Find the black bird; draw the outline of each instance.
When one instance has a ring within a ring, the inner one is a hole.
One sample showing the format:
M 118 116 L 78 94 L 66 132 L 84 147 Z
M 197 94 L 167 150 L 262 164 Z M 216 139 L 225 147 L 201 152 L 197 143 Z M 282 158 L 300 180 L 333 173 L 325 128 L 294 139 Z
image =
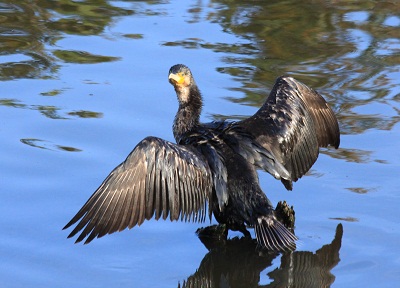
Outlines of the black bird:
M 334 114 L 323 98 L 318 93 L 290 77 L 279 77 L 263 106 L 252 116 L 242 121 L 236 122 L 221 121 L 204 124 L 199 121 L 202 105 L 202 96 L 188 67 L 178 64 L 170 68 L 169 81 L 174 87 L 180 105 L 173 124 L 173 133 L 177 144 L 155 137 L 147 137 L 140 142 L 122 163 L 113 170 L 79 211 L 64 228 L 65 229 L 80 221 L 68 237 L 72 237 L 82 230 L 75 243 L 87 238 L 85 244 L 96 238 L 142 224 L 144 220 L 155 219 L 185 220 L 204 221 L 207 213 L 207 201 L 209 218 L 213 214 L 219 223 L 226 224 L 228 229 L 242 232 L 246 236 L 251 236 L 246 227 L 254 228 L 258 244 L 262 247 L 274 250 L 294 249 L 296 238 L 276 217 L 271 203 L 260 187 L 256 168 L 263 169 L 282 182 L 288 190 L 292 190 L 292 182 L 303 176 L 317 159 L 320 147 L 331 145 L 338 148 L 340 140 L 338 123 Z

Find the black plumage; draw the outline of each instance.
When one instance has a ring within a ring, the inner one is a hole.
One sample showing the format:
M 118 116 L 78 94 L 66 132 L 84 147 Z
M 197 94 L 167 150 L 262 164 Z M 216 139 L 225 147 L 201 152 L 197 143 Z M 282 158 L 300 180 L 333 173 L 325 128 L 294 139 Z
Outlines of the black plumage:
M 247 236 L 251 236 L 246 227 L 254 228 L 259 245 L 265 248 L 276 250 L 294 249 L 296 237 L 281 223 L 276 219 L 272 205 L 260 187 L 256 169 L 260 168 L 268 172 L 277 179 L 281 180 L 287 189 L 292 189 L 292 183 L 304 175 L 317 159 L 320 147 L 331 145 L 338 148 L 340 139 L 339 128 L 335 115 L 321 96 L 312 89 L 290 77 L 280 77 L 263 106 L 252 116 L 242 121 L 236 122 L 221 121 L 204 124 L 199 121 L 202 105 L 202 97 L 189 68 L 178 63 L 169 70 L 169 81 L 174 86 L 180 105 L 173 124 L 173 133 L 177 144 L 155 137 L 147 137 L 138 144 L 128 156 L 125 161 L 115 168 L 79 211 L 64 228 L 65 229 L 80 221 L 68 237 L 72 237 L 82 231 L 76 242 L 84 240 L 87 244 L 95 238 L 138 225 L 151 218 L 177 220 L 205 221 L 208 201 L 209 217 L 213 213 L 218 222 L 226 224 L 228 229 L 240 231 Z

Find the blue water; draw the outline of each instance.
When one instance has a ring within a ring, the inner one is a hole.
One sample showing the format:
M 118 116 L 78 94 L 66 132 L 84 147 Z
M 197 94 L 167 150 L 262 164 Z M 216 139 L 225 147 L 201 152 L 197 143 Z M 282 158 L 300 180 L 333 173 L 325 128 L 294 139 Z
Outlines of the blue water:
M 306 2 L 300 5 L 294 1 L 246 4 L 236 1 L 178 3 L 163 1 L 34 1 L 21 1 L 17 5 L 3 0 L 0 4 L 0 147 L 1 151 L 0 172 L 0 256 L 1 287 L 117 287 L 175 287 L 196 272 L 208 251 L 195 235 L 196 228 L 209 224 L 151 221 L 129 231 L 106 236 L 87 245 L 74 245 L 72 239 L 66 239 L 68 232 L 61 230 L 113 168 L 122 161 L 140 140 L 150 135 L 173 141 L 171 126 L 177 107 L 175 92 L 167 80 L 168 69 L 175 63 L 184 63 L 190 67 L 204 96 L 203 122 L 224 118 L 237 119 L 253 114 L 261 104 L 279 75 L 288 73 L 311 86 L 325 96 L 338 116 L 342 132 L 340 150 L 324 149 L 309 173 L 295 184 L 294 191 L 289 192 L 268 174 L 260 173 L 261 186 L 273 203 L 285 199 L 296 211 L 296 234 L 300 239 L 297 252 L 314 252 L 333 241 L 338 223 L 343 224 L 343 236 L 333 267 L 322 266 L 333 275 L 332 287 L 395 287 L 400 279 L 399 177 L 400 173 L 399 135 L 400 103 L 400 21 L 398 4 L 373 1 L 337 4 Z M 259 285 L 280 284 L 270 273 L 280 267 L 284 261 L 279 254 L 260 272 Z

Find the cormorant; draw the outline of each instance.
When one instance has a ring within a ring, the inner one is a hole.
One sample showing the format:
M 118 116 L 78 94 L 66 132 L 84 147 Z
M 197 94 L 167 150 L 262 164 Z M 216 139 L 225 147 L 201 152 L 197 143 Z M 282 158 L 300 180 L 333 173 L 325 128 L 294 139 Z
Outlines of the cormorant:
M 80 221 L 67 238 L 72 237 L 82 230 L 75 243 L 87 238 L 85 244 L 99 237 L 139 225 L 152 218 L 158 219 L 183 220 L 204 221 L 207 213 L 207 201 L 209 218 L 213 214 L 219 223 L 226 224 L 228 229 L 242 232 L 246 236 L 251 236 L 246 227 L 254 228 L 258 244 L 262 247 L 273 250 L 295 249 L 296 236 L 277 220 L 271 203 L 260 187 L 256 168 L 263 169 L 282 182 L 288 190 L 292 190 L 292 181 L 296 181 L 306 173 L 317 159 L 320 147 L 331 145 L 338 149 L 340 138 L 338 123 L 334 114 L 322 96 L 312 89 L 290 77 L 282 77 L 278 78 L 269 96 L 261 108 L 252 116 L 242 121 L 234 122 L 222 121 L 203 124 L 199 120 L 202 107 L 202 96 L 188 67 L 179 63 L 170 68 L 168 79 L 175 89 L 179 104 L 179 108 L 173 124 L 173 133 L 177 144 L 155 137 L 147 137 L 140 142 L 122 163 L 113 170 L 64 229 Z

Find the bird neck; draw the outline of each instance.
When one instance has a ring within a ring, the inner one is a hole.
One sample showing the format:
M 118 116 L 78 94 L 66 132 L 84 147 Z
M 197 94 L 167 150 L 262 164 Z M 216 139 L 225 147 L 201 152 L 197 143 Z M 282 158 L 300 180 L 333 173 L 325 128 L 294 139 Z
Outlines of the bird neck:
M 174 121 L 173 127 L 173 131 L 174 137 L 177 143 L 179 143 L 183 136 L 187 133 L 191 131 L 199 125 L 199 121 L 202 108 L 202 98 L 199 89 L 195 85 L 189 88 L 185 95 L 181 95 L 177 90 L 178 101 L 179 99 L 179 108 Z

